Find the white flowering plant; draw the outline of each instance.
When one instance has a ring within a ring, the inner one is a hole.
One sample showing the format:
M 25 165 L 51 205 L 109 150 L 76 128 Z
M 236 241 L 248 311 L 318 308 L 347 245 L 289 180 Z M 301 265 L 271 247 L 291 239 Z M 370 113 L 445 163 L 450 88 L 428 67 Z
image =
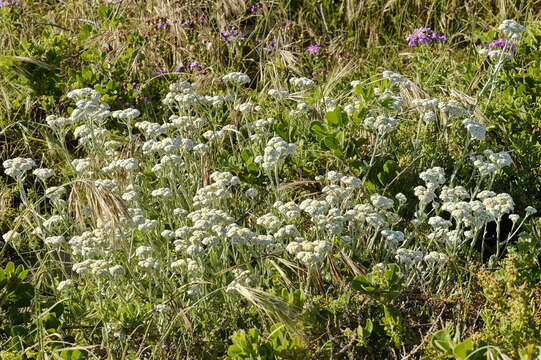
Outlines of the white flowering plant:
M 463 320 L 433 303 L 463 297 L 458 306 L 469 304 L 475 269 L 497 270 L 520 237 L 539 242 L 539 181 L 532 175 L 522 177 L 524 164 L 534 164 L 537 155 L 498 135 L 498 130 L 513 131 L 506 118 L 514 115 L 510 104 L 495 104 L 497 96 L 511 96 L 502 84 L 513 84 L 517 92 L 526 90 L 517 85 L 519 71 L 529 71 L 514 46 L 533 41 L 528 28 L 514 21 L 504 21 L 497 29 L 506 40 L 484 54 L 460 53 L 469 60 L 468 66 L 449 61 L 441 36 L 437 48 L 400 53 L 406 67 L 391 62 L 361 67 L 328 58 L 333 47 L 316 44 L 297 54 L 286 40 L 305 36 L 292 24 L 256 25 L 252 33 L 246 33 L 238 26 L 270 14 L 271 2 L 263 1 L 253 5 L 239 23 L 219 28 L 207 15 L 180 22 L 161 16 L 147 20 L 153 30 L 140 37 L 160 49 L 178 42 L 191 45 L 189 52 L 207 57 L 207 65 L 194 60 L 171 71 L 161 70 L 143 82 L 124 85 L 139 96 L 137 101 L 117 85 L 105 86 L 97 80 L 104 69 L 85 68 L 79 80 L 47 115 L 32 120 L 41 131 L 25 137 L 25 150 L 11 147 L 2 160 L 1 199 L 3 230 L 0 252 L 6 259 L 17 258 L 28 270 L 21 287 L 29 290 L 23 306 L 17 307 L 31 333 L 16 343 L 14 312 L 1 309 L 10 319 L 0 325 L 0 336 L 12 353 L 69 354 L 79 351 L 89 358 L 247 358 L 271 354 L 277 358 L 310 353 L 316 358 L 367 356 L 398 359 L 414 357 L 427 342 L 414 342 L 411 329 L 420 328 L 426 340 L 442 320 Z M 104 29 L 128 13 L 129 4 L 100 6 Z M 268 341 L 253 338 L 242 347 L 243 329 L 254 327 L 269 332 Z M 123 72 L 140 67 L 143 55 L 118 59 Z M 428 315 L 434 327 L 414 323 Z M 231 8 L 219 14 L 228 17 L 241 10 Z M 252 52 L 247 49 L 249 41 L 257 43 Z M 226 348 L 233 333 L 233 350 Z M 473 332 L 479 326 L 468 320 Z M 416 36 L 430 33 L 424 28 Z

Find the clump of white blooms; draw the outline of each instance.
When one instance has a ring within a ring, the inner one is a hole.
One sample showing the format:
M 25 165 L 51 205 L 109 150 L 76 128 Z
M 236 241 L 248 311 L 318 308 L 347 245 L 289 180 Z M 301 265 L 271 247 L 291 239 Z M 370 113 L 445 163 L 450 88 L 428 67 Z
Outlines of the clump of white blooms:
M 284 164 L 286 156 L 295 154 L 296 150 L 296 146 L 292 143 L 288 143 L 280 137 L 273 137 L 268 141 L 264 150 L 264 155 L 262 156 L 260 155 L 255 158 L 254 162 L 261 164 L 262 168 L 266 170 L 271 170 L 280 164 Z
M 286 98 L 289 96 L 289 92 L 285 90 L 271 89 L 268 91 L 268 95 L 273 98 L 279 100 L 281 100 Z
M 503 32 L 504 35 L 508 38 L 515 40 L 519 40 L 524 32 L 527 31 L 525 27 L 514 20 L 505 20 L 499 25 L 498 29 Z
M 381 195 L 376 193 L 376 194 L 371 195 L 370 199 L 373 205 L 378 208 L 385 209 L 390 209 L 394 206 L 394 202 L 393 200 Z
M 423 260 L 424 254 L 422 251 L 403 248 L 399 248 L 396 252 L 396 260 L 400 263 L 405 265 L 406 266 L 415 266 L 421 262 Z
M 324 261 L 326 255 L 332 248 L 331 244 L 326 241 L 322 240 L 318 241 L 307 241 L 302 238 L 298 238 L 291 242 L 286 246 L 286 250 L 291 254 L 295 256 L 295 258 L 307 265 L 314 265 L 320 263 Z
M 404 76 L 394 72 L 386 70 L 382 74 L 383 78 L 388 79 L 391 83 L 396 84 L 402 85 L 406 87 L 410 87 L 414 86 L 414 83 L 410 80 L 405 77 Z
M 18 232 L 14 230 L 10 230 L 1 236 L 5 242 L 7 242 L 13 241 L 19 238 L 21 234 Z
M 386 240 L 390 247 L 395 249 L 404 241 L 405 235 L 400 231 L 387 230 L 383 230 L 382 229 L 381 234 L 385 240 Z
M 490 175 L 508 166 L 512 165 L 513 161 L 509 153 L 505 151 L 503 151 L 496 153 L 489 149 L 488 149 L 483 152 L 483 155 L 471 155 L 470 158 L 473 162 L 473 164 L 477 169 L 482 176 Z
M 76 109 L 71 113 L 70 118 L 73 121 L 89 120 L 98 124 L 103 122 L 105 118 L 109 117 L 111 114 L 108 104 L 100 101 L 101 95 L 99 92 L 89 88 L 83 88 L 74 90 L 68 93 L 67 96 L 76 102 Z M 97 132 L 104 130 L 95 125 L 87 124 L 88 131 Z M 86 133 L 80 135 L 86 138 L 93 139 L 91 135 Z M 93 136 L 97 136 L 95 132 Z
M 363 124 L 369 128 L 374 130 L 380 135 L 384 135 L 392 130 L 398 123 L 396 119 L 394 118 L 382 115 L 379 115 L 375 117 L 369 117 L 364 120 Z
M 168 188 L 160 188 L 152 191 L 151 194 L 153 197 L 162 198 L 167 198 L 171 196 L 172 194 L 171 190 Z
M 439 102 L 438 107 L 441 111 L 445 113 L 449 118 L 452 118 L 462 116 L 466 116 L 470 114 L 470 111 L 464 107 L 458 102 L 454 100 L 451 101 L 447 103 L 443 102 Z
M 431 251 L 430 253 L 424 256 L 424 261 L 429 264 L 444 264 L 448 261 L 448 257 L 446 254 L 434 251 Z
M 19 179 L 25 176 L 26 172 L 30 170 L 36 166 L 36 163 L 30 158 L 24 158 L 19 157 L 3 161 L 3 166 L 5 169 L 5 174 L 14 178 Z
M 74 285 L 74 281 L 70 279 L 68 279 L 58 283 L 57 288 L 58 291 L 63 292 L 73 287 Z
M 58 235 L 60 236 L 51 236 L 44 239 L 44 243 L 52 247 L 58 247 L 62 245 L 65 241 L 64 236 Z
M 35 169 L 33 172 L 33 174 L 41 180 L 44 181 L 55 175 L 55 171 L 51 169 L 47 168 L 38 168 L 40 169 Z
M 133 108 L 130 108 L 122 110 L 117 110 L 112 112 L 111 115 L 114 118 L 116 118 L 124 122 L 130 122 L 135 119 L 138 118 L 141 114 L 139 110 Z
M 315 81 L 312 80 L 305 77 L 293 77 L 289 79 L 289 82 L 292 86 L 297 87 L 303 89 L 309 89 L 315 87 L 316 85 Z
M 251 80 L 249 76 L 243 73 L 239 72 L 231 72 L 224 76 L 223 76 L 222 80 L 229 83 L 236 85 L 244 85 L 250 83 Z
M 485 140 L 486 130 L 486 126 L 483 124 L 475 121 L 469 118 L 462 120 L 462 123 L 467 130 L 472 139 L 481 140 Z

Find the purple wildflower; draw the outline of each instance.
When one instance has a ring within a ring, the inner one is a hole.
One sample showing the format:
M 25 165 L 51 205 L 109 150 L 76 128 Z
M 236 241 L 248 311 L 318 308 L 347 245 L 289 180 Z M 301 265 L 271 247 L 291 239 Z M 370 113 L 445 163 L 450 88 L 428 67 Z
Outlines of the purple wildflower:
M 162 75 L 167 74 L 170 72 L 166 69 L 161 69 L 156 71 L 155 70 L 154 75 Z
M 227 26 L 226 26 L 223 32 L 220 32 L 220 36 L 225 40 L 228 45 L 232 44 L 233 40 L 245 38 L 247 37 L 247 35 L 241 31 L 239 29 L 237 25 L 229 25 Z
M 198 20 L 199 24 L 204 25 L 207 23 L 206 18 L 205 16 L 200 16 L 196 19 Z
M 170 28 L 171 26 L 170 24 L 164 23 L 159 23 L 154 26 L 157 28 Z
M 517 46 L 512 42 L 504 39 L 498 39 L 493 41 L 489 44 L 485 46 L 492 50 L 500 48 L 506 48 L 509 50 L 516 50 Z
M 328 74 L 329 73 L 328 70 L 324 69 L 320 69 L 319 71 L 315 71 L 311 73 L 312 77 L 316 77 L 320 75 L 323 75 L 324 76 Z
M 190 63 L 189 66 L 190 67 L 197 70 L 200 70 L 204 68 L 204 65 L 196 61 L 194 61 Z
M 18 6 L 23 6 L 21 5 L 23 4 L 16 0 L 8 0 L 4 1 L 0 1 L 0 7 L 15 5 Z
M 185 72 L 187 70 L 185 66 L 181 66 L 176 69 L 175 70 L 176 74 L 177 73 Z
M 305 52 L 312 55 L 317 55 L 320 49 L 324 47 L 322 45 L 314 44 L 309 46 L 308 46 Z
M 427 44 L 432 41 L 443 42 L 447 42 L 447 37 L 443 35 L 439 35 L 435 32 L 434 32 L 429 28 L 425 28 L 423 27 L 421 28 L 414 29 L 413 33 L 406 37 L 406 40 L 408 40 L 408 45 L 411 47 L 415 47 L 422 44 Z
M 259 10 L 259 4 L 257 3 L 253 5 L 250 8 L 250 12 L 253 13 L 257 13 Z

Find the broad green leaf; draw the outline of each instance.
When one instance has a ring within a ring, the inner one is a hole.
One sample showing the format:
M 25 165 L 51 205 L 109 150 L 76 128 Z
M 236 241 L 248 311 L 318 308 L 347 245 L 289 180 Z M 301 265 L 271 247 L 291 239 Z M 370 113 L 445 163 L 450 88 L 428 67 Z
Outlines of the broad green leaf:
M 455 346 L 453 350 L 453 354 L 457 359 L 461 360 L 465 360 L 470 352 L 473 350 L 474 346 L 473 341 L 469 338 L 459 344 Z

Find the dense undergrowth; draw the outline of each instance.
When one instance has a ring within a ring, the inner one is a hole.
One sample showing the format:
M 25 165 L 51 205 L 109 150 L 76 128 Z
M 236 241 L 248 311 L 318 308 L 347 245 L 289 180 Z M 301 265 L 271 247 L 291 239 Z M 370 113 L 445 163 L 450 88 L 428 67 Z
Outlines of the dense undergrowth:
M 541 358 L 541 225 L 536 208 L 541 207 L 541 55 L 540 1 L 377 2 L 335 1 L 188 2 L 182 1 L 72 1 L 0 2 L 1 47 L 0 64 L 0 112 L 2 159 L 0 193 L 0 359 L 532 359 Z

